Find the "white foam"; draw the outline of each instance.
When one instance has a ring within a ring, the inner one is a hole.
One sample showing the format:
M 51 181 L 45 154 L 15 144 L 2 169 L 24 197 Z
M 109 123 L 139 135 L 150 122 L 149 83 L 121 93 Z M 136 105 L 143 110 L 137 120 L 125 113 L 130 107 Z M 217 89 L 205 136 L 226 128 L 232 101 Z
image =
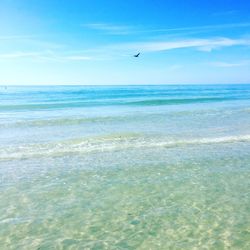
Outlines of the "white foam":
M 240 135 L 238 136 L 228 136 L 212 138 L 197 138 L 193 139 L 173 140 L 164 139 L 160 140 L 152 138 L 135 137 L 121 138 L 117 137 L 111 138 L 88 139 L 78 140 L 72 140 L 60 142 L 51 143 L 47 144 L 30 144 L 16 147 L 12 146 L 6 148 L 0 148 L 0 159 L 1 161 L 22 159 L 27 158 L 52 157 L 61 156 L 71 154 L 85 154 L 97 152 L 116 151 L 131 149 L 145 148 L 166 147 L 170 148 L 174 147 L 194 145 L 210 144 L 229 143 L 246 142 L 250 141 L 250 135 Z

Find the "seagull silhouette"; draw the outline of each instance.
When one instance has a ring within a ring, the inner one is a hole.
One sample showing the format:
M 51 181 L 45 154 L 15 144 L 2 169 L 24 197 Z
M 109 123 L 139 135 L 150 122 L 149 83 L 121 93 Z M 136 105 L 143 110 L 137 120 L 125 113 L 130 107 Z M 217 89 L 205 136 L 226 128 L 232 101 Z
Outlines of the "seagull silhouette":
M 139 57 L 140 53 L 140 51 L 138 54 L 134 55 L 134 57 Z

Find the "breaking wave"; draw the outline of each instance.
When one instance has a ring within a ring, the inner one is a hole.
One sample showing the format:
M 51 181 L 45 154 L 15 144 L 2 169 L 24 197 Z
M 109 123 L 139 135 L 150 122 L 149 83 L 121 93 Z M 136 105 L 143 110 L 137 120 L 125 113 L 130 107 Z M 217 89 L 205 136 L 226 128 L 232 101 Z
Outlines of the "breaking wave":
M 193 145 L 194 146 L 205 144 L 212 144 L 246 142 L 250 142 L 250 135 L 230 136 L 211 138 L 188 139 L 184 140 L 171 140 L 165 139 L 159 140 L 155 138 L 146 138 L 131 134 L 132 135 L 120 136 L 109 136 L 100 138 L 82 139 L 68 140 L 59 142 L 43 144 L 30 144 L 19 146 L 14 147 L 14 146 L 0 148 L 0 161 L 14 160 L 21 159 L 33 158 L 52 157 L 56 157 L 75 154 L 85 154 L 99 152 L 117 151 L 129 149 L 137 149 L 162 147 L 163 148 L 170 148 Z

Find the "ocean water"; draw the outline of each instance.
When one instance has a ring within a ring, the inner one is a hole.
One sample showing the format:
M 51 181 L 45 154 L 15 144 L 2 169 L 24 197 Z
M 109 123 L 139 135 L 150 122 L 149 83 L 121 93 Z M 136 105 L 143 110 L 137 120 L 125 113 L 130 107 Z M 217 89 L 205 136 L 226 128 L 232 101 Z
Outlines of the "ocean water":
M 145 249 L 250 249 L 250 85 L 163 85 L 159 86 L 68 86 L 0 87 L 0 249 Z

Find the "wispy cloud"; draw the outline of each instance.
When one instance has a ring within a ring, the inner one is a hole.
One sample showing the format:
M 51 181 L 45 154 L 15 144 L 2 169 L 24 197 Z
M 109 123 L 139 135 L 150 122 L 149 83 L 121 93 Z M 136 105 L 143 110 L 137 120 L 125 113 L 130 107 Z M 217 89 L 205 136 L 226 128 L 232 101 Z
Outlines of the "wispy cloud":
M 0 41 L 16 40 L 30 39 L 31 38 L 35 36 L 27 35 L 1 35 L 0 37 Z
M 250 39 L 244 38 L 233 39 L 231 38 L 221 37 L 223 38 L 195 39 L 181 39 L 169 41 L 170 40 L 149 41 L 139 42 L 123 43 L 119 43 L 111 44 L 107 46 L 101 46 L 93 49 L 89 51 L 80 50 L 76 50 L 72 51 L 63 49 L 64 50 L 48 50 L 26 51 L 17 51 L 9 53 L 0 54 L 0 60 L 7 60 L 30 59 L 37 61 L 56 61 L 54 62 L 85 61 L 114 60 L 124 58 L 130 56 L 134 53 L 138 51 L 145 53 L 150 53 L 163 51 L 167 51 L 177 49 L 193 49 L 201 51 L 209 52 L 215 49 L 218 49 L 226 47 L 239 46 L 250 46 Z M 231 64 L 216 62 L 213 66 L 222 67 L 230 67 L 238 65 L 236 64 Z M 241 62 L 241 65 L 245 63 L 246 62 Z
M 27 58 L 32 58 L 40 56 L 42 54 L 39 52 L 21 52 L 20 51 L 16 52 L 8 53 L 4 54 L 0 54 L 0 59 L 12 59 Z
M 23 51 L 19 51 L 15 52 L 2 54 L 0 54 L 0 60 L 13 60 L 26 59 L 38 61 L 50 61 L 61 62 L 76 61 L 80 61 L 95 60 L 92 57 L 80 54 L 59 53 L 58 52 L 50 51 L 42 51 L 36 52 L 38 51 L 33 52 Z
M 74 61 L 81 61 L 92 60 L 93 58 L 88 56 L 76 55 L 70 55 L 72 56 L 68 56 L 64 57 L 64 59 Z
M 130 26 L 116 25 L 104 23 L 91 23 L 87 24 L 83 24 L 82 26 L 90 29 L 101 31 L 103 31 L 109 34 L 116 35 L 122 35 L 131 34 L 129 33 L 134 32 L 134 28 Z
M 118 25 L 103 23 L 95 23 L 83 24 L 82 26 L 89 29 L 106 32 L 104 33 L 114 35 L 143 34 L 149 34 L 160 33 L 167 34 L 171 33 L 171 34 L 175 33 L 179 34 L 180 33 L 187 32 L 198 33 L 202 33 L 210 31 L 223 30 L 241 28 L 246 28 L 250 27 L 250 22 L 239 22 L 241 23 L 236 23 L 216 24 L 210 25 L 196 26 L 180 27 L 176 27 L 170 28 L 172 27 L 160 28 L 152 28 L 146 27 L 142 28 L 138 26 Z
M 122 44 L 115 46 L 117 49 L 134 50 L 139 50 L 145 52 L 151 52 L 164 51 L 176 49 L 187 48 L 195 48 L 202 51 L 210 51 L 214 49 L 223 48 L 221 47 L 240 46 L 240 45 L 245 46 L 250 45 L 250 40 L 248 39 L 241 39 L 219 38 L 212 38 L 210 39 L 188 39 L 173 41 L 169 41 L 147 42 L 138 42 L 132 43 Z
M 246 66 L 250 65 L 250 60 L 242 60 L 244 61 L 232 62 L 219 62 L 221 61 L 209 63 L 211 66 L 224 68 L 239 67 Z
M 210 25 L 196 26 L 182 27 L 170 28 L 152 29 L 147 29 L 139 31 L 140 32 L 144 32 L 148 33 L 159 32 L 157 33 L 164 32 L 181 32 L 185 31 L 200 32 L 204 32 L 218 30 L 232 29 L 239 28 L 245 28 L 250 27 L 250 22 L 243 22 L 239 23 L 234 23 L 220 24 Z
M 50 49 L 59 49 L 64 48 L 67 46 L 65 44 L 52 41 L 48 39 L 48 35 L 3 35 L 1 36 L 0 34 L 0 43 L 5 44 L 12 44 L 17 47 L 17 46 L 21 47 L 22 46 L 36 47 L 38 49 L 45 49 L 43 50 Z

